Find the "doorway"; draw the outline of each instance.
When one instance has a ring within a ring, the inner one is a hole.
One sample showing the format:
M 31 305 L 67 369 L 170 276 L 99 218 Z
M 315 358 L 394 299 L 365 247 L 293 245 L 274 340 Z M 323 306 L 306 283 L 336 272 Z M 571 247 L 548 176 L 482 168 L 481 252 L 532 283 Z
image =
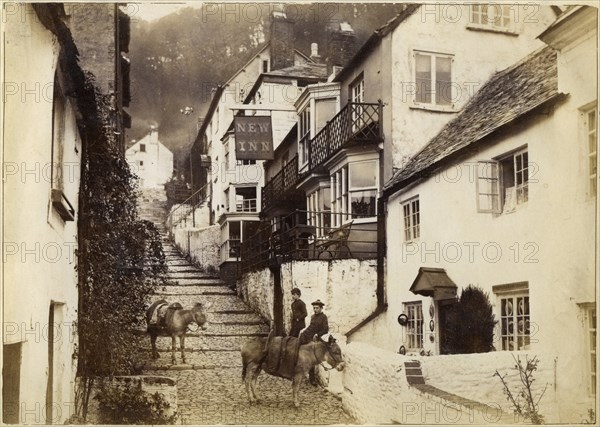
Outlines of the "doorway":
M 449 314 L 457 301 L 453 299 L 448 300 L 441 300 L 437 301 L 438 309 L 438 316 L 439 346 L 440 354 L 450 354 L 448 343 L 448 337 L 447 322 Z
M 22 342 L 11 344 L 7 344 L 3 345 L 2 391 L 2 420 L 3 424 L 19 424 L 20 371 L 21 367 Z

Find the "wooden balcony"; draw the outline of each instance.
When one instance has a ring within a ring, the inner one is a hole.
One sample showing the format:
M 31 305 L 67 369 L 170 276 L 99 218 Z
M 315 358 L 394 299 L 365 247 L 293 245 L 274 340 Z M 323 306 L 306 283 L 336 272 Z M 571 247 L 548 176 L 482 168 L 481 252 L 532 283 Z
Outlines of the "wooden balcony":
M 381 124 L 383 107 L 381 103 L 361 103 L 349 102 L 343 109 L 339 111 L 318 134 L 309 142 L 309 172 L 315 170 L 343 148 L 358 145 L 363 145 L 377 143 L 383 141 Z
M 284 166 L 281 171 L 274 176 L 265 186 L 262 191 L 262 209 L 267 210 L 281 203 L 289 203 L 287 202 L 298 200 L 299 194 L 296 188 L 299 178 L 298 169 L 298 156 L 296 156 Z
M 245 237 L 235 255 L 240 254 L 242 272 L 255 271 L 269 266 L 273 261 L 286 262 L 294 260 L 308 261 L 313 260 L 358 259 L 376 259 L 378 254 L 378 217 L 355 214 L 340 227 L 330 227 L 332 215 L 338 215 L 342 218 L 348 219 L 350 214 L 335 214 L 328 211 L 314 211 L 296 210 L 289 215 L 278 220 L 276 224 L 266 221 L 260 224 L 255 234 Z M 373 220 L 358 222 L 354 220 Z

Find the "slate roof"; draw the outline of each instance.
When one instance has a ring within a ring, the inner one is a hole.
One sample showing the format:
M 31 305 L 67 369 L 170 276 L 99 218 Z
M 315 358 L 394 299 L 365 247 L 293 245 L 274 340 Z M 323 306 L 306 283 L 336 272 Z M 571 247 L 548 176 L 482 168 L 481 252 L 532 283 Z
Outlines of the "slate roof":
M 474 96 L 459 115 L 452 120 L 420 151 L 413 156 L 384 186 L 384 196 L 388 197 L 395 192 L 418 179 L 429 175 L 451 157 L 458 155 L 466 149 L 470 149 L 484 138 L 549 101 L 558 98 L 558 84 L 556 52 L 551 47 L 543 47 L 512 66 L 493 75 Z
M 324 64 L 309 63 L 305 64 L 301 64 L 272 71 L 263 74 L 270 76 L 281 76 L 306 79 L 315 79 L 322 80 L 327 79 L 327 66 Z

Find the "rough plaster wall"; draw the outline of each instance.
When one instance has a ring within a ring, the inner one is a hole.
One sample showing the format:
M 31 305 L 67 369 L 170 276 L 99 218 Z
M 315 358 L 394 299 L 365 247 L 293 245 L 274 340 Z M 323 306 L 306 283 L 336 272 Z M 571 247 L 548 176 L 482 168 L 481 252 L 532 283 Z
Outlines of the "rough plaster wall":
M 170 230 L 176 246 L 184 255 L 189 255 L 193 263 L 202 269 L 213 269 L 218 270 L 220 262 L 219 242 L 220 234 L 220 226 L 216 225 L 204 228 L 181 228 L 177 227 Z
M 402 421 L 403 402 L 415 402 L 418 398 L 416 393 L 412 392 L 407 383 L 404 367 L 405 358 L 398 354 L 381 350 L 364 343 L 351 343 L 342 349 L 346 364 L 343 373 L 344 391 L 342 395 L 342 401 L 345 409 L 362 423 L 398 423 Z
M 513 352 L 498 351 L 489 353 L 454 355 L 444 355 L 428 357 L 410 357 L 421 361 L 423 374 L 427 383 L 449 392 L 495 407 L 500 406 L 504 412 L 511 413 L 512 409 L 504 394 L 500 379 L 493 376 L 497 369 L 502 375 L 507 374 L 506 380 L 513 393 L 522 388 L 515 365 L 513 354 L 521 359 L 523 365 L 527 356 L 531 360 L 536 353 L 530 352 Z M 554 388 L 555 369 L 554 362 L 556 356 L 544 354 L 538 354 L 539 361 L 538 368 L 533 375 L 535 382 L 533 388 L 535 392 L 539 393 L 548 385 L 540 404 L 540 413 L 546 417 L 546 422 L 558 422 L 557 403 Z
M 220 250 L 219 246 L 220 230 L 220 225 L 214 225 L 209 227 L 197 229 L 189 229 L 189 254 L 193 263 L 202 268 L 208 268 L 218 270 L 220 261 Z
M 407 382 L 404 361 L 420 360 L 426 383 L 448 392 L 486 404 L 494 408 L 502 408 L 505 414 L 512 414 L 498 378 L 492 376 L 496 369 L 508 374 L 507 381 L 514 392 L 519 383 L 511 354 L 507 352 L 496 352 L 481 354 L 423 357 L 406 356 L 377 348 L 365 343 L 354 342 L 342 347 L 346 363 L 343 373 L 343 390 L 342 397 L 344 408 L 363 423 L 388 423 L 393 422 L 415 424 L 441 423 L 446 424 L 473 424 L 498 422 L 500 413 L 492 410 L 485 413 L 463 409 L 459 412 L 451 406 L 444 406 L 437 397 L 419 395 Z M 534 390 L 541 391 L 545 384 L 549 384 L 541 403 L 540 411 L 546 418 L 546 422 L 557 422 L 557 404 L 553 390 L 554 357 L 543 355 L 535 375 Z M 520 357 L 524 359 L 525 352 Z
M 302 291 L 302 299 L 307 305 L 308 316 L 305 323 L 309 324 L 312 312 L 310 303 L 318 298 L 326 304 L 324 310 L 329 319 L 330 332 L 340 336 L 344 334 L 373 312 L 376 306 L 375 290 L 377 281 L 375 260 L 362 261 L 351 259 L 334 261 L 295 261 L 282 265 L 281 272 L 284 312 L 284 325 L 288 332 L 290 328 L 291 306 L 291 290 L 296 286 Z M 273 316 L 273 276 L 267 268 L 261 271 L 246 274 L 238 283 L 240 294 L 245 301 L 270 320 Z
M 263 270 L 246 274 L 237 282 L 237 287 L 238 295 L 252 308 L 259 313 L 265 318 L 269 320 L 273 320 L 273 277 L 270 269 L 263 269 Z

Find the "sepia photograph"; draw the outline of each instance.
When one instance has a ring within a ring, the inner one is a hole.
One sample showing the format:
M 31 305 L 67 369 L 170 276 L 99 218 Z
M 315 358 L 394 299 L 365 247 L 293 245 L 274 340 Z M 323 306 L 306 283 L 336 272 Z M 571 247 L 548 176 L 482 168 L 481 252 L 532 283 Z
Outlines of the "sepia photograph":
M 597 425 L 597 293 L 600 274 L 598 246 L 598 1 L 580 0 L 302 2 L 12 2 L 1 0 L 2 304 L 2 425 L 524 425 Z

